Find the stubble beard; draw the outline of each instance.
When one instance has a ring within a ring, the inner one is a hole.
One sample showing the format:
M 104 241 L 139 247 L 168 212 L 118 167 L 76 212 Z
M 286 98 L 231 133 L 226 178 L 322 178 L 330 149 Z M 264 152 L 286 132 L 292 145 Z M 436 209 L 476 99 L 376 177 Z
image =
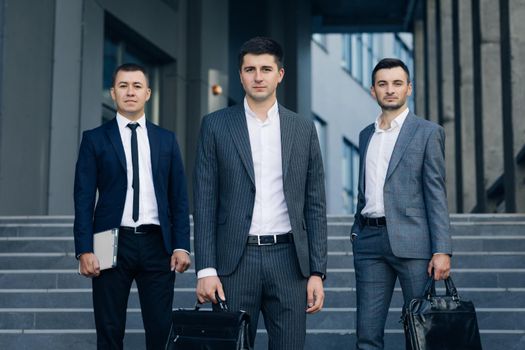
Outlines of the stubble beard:
M 401 101 L 400 101 L 396 104 L 387 104 L 380 102 L 378 102 L 378 103 L 382 110 L 389 111 L 394 111 L 399 109 L 405 105 L 406 101 L 406 99 Z

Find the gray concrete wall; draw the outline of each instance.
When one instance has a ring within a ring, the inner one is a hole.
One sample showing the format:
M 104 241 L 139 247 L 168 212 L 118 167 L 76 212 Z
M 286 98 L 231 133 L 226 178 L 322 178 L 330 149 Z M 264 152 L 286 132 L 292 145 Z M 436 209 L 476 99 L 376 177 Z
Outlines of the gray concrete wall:
M 132 28 L 146 39 L 157 47 L 160 48 L 172 57 L 176 57 L 181 54 L 178 50 L 176 38 L 179 30 L 183 28 L 178 27 L 178 12 L 175 11 L 161 0 L 151 0 L 147 1 L 139 0 L 96 0 L 99 6 L 113 15 L 127 25 Z
M 28 0 L 5 0 L 3 21 L 3 56 L 2 93 L 0 111 L 1 118 L 0 141 L 0 215 L 29 214 L 46 214 L 48 209 L 49 162 L 52 97 L 53 86 L 52 82 L 53 62 L 53 40 L 55 25 L 55 0 L 34 1 Z

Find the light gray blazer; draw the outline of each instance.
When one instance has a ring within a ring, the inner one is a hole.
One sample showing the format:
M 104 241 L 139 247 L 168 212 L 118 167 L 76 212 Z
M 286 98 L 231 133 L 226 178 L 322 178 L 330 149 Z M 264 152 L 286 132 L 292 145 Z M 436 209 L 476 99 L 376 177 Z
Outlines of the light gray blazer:
M 243 105 L 238 105 L 209 114 L 202 120 L 194 173 L 194 242 L 196 270 L 211 267 L 216 268 L 219 275 L 229 275 L 236 269 L 245 248 L 250 227 L 256 192 L 253 164 L 246 118 Z M 279 105 L 282 151 L 283 189 L 291 224 L 297 256 L 302 274 L 307 278 L 312 271 L 326 273 L 327 253 L 327 234 L 324 174 L 319 144 L 315 127 L 312 121 L 301 117 Z
M 446 195 L 445 178 L 445 157 L 444 153 L 445 133 L 442 127 L 432 122 L 419 118 L 410 111 L 401 129 L 390 160 L 383 191 L 384 195 L 385 213 L 390 244 L 394 255 L 403 258 L 430 258 L 433 253 L 452 253 L 449 218 Z M 365 205 L 365 174 L 366 154 L 370 140 L 374 132 L 374 123 L 360 132 L 359 141 L 360 157 L 358 201 L 354 224 L 351 232 L 359 234 L 362 229 L 361 212 Z

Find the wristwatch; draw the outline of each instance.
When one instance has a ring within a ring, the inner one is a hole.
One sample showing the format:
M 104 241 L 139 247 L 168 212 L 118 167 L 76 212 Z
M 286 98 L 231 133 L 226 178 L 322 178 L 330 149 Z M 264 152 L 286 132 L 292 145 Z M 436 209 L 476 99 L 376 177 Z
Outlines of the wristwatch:
M 326 278 L 326 275 L 320 272 L 314 271 L 309 275 L 313 276 L 317 276 L 321 278 L 323 282 Z

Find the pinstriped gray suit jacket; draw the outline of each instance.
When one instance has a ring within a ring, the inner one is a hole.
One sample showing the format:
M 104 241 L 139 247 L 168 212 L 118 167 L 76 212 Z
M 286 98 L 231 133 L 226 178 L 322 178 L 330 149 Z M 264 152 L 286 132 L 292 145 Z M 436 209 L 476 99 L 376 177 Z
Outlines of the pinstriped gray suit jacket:
M 430 258 L 433 253 L 452 253 L 448 208 L 446 199 L 444 150 L 445 134 L 443 128 L 436 124 L 420 118 L 409 112 L 400 132 L 392 154 L 388 168 L 383 191 L 384 197 L 385 213 L 390 244 L 394 255 L 403 258 Z M 360 217 L 361 211 L 365 205 L 365 174 L 366 154 L 370 140 L 374 132 L 374 123 L 362 130 L 359 137 L 360 159 L 358 202 L 352 232 L 359 234 L 362 228 Z
M 244 251 L 250 227 L 256 191 L 252 158 L 245 112 L 241 104 L 206 115 L 202 121 L 194 172 L 194 242 L 196 270 L 211 267 L 216 268 L 219 275 L 229 275 L 235 270 Z M 295 248 L 302 274 L 307 278 L 312 270 L 326 274 L 327 253 L 326 212 L 323 168 L 319 144 L 315 127 L 312 121 L 301 117 L 279 105 L 282 150 L 283 188 L 293 232 Z

